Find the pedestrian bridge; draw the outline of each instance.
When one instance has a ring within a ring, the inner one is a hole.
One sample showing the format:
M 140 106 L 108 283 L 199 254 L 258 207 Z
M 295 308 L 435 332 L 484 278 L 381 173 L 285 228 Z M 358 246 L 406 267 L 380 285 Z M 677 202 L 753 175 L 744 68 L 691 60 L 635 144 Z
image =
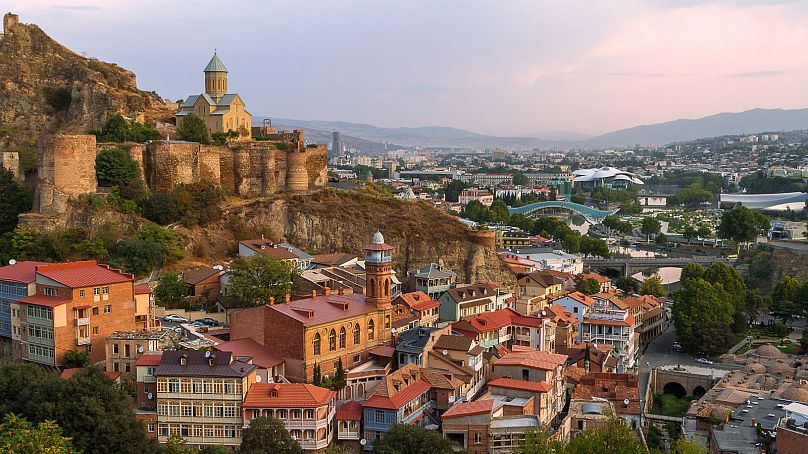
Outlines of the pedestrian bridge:
M 599 259 L 595 258 L 585 259 L 584 264 L 588 269 L 611 269 L 618 270 L 622 276 L 630 276 L 637 272 L 649 269 L 654 269 L 666 267 L 683 268 L 689 263 L 695 263 L 704 266 L 709 266 L 717 262 L 731 263 L 728 259 L 712 256 L 695 256 L 693 257 L 669 258 L 642 258 L 620 259 Z
M 761 210 L 784 211 L 788 209 L 798 211 L 804 208 L 806 201 L 808 201 L 808 193 L 800 192 L 792 192 L 790 193 L 758 194 L 720 194 L 720 201 L 721 205 L 731 207 L 739 205 L 755 210 Z
M 537 202 L 514 208 L 509 208 L 509 215 L 517 214 L 530 215 L 537 211 L 550 208 L 559 208 L 576 213 L 584 217 L 586 221 L 592 224 L 597 224 L 603 221 L 605 217 L 616 214 L 618 210 L 601 210 L 584 205 L 567 201 L 546 201 L 542 202 Z

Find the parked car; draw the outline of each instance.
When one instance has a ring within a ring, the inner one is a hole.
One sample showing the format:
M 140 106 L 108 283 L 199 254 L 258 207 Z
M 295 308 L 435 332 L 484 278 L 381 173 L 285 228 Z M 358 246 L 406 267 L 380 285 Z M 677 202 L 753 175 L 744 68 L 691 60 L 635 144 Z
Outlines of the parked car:
M 165 321 L 177 323 L 187 323 L 191 321 L 186 318 L 176 314 L 170 314 L 163 317 L 164 322 Z
M 697 358 L 696 361 L 697 362 L 701 364 L 709 365 L 713 365 L 714 363 L 708 359 L 703 357 L 699 357 L 701 358 Z
M 219 322 L 216 320 L 209 317 L 207 317 L 200 319 L 196 320 L 196 322 L 200 322 L 207 326 L 218 326 Z
M 675 352 L 683 352 L 684 350 L 680 343 L 677 342 L 672 345 L 672 350 Z
M 207 325 L 200 321 L 195 321 L 190 325 L 196 328 L 200 328 L 208 326 Z

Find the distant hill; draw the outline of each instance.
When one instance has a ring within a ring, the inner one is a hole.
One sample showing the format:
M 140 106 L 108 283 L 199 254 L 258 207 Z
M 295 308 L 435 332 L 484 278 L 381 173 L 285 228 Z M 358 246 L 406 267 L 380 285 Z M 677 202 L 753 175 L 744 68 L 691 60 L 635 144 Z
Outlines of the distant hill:
M 738 135 L 769 131 L 787 131 L 808 129 L 808 109 L 754 109 L 737 113 L 721 113 L 697 119 L 682 119 L 656 124 L 638 126 L 612 132 L 584 141 L 584 144 L 595 147 L 629 145 L 639 144 L 646 145 L 654 144 L 659 145 L 725 135 Z
M 772 131 L 787 131 L 808 129 L 808 109 L 754 109 L 737 113 L 722 113 L 697 119 L 681 119 L 662 123 L 632 127 L 593 137 L 575 132 L 546 132 L 524 137 L 503 137 L 487 135 L 450 127 L 431 126 L 410 128 L 384 128 L 366 124 L 337 121 L 313 121 L 273 118 L 273 123 L 287 127 L 305 128 L 309 138 L 317 138 L 324 142 L 331 142 L 331 131 L 338 130 L 344 142 L 359 149 L 374 152 L 383 148 L 379 145 L 384 141 L 408 146 L 476 148 L 561 149 L 586 149 L 616 146 L 649 145 L 661 145 L 704 138 Z

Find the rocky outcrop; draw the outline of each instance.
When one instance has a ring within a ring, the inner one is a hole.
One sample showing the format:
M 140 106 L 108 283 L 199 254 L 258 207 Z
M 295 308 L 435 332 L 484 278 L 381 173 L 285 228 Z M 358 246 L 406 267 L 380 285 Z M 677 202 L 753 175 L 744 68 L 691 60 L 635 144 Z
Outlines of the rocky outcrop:
M 173 114 L 156 93 L 138 90 L 134 73 L 112 64 L 84 57 L 73 52 L 51 38 L 35 25 L 18 23 L 16 15 L 6 14 L 3 33 L 0 39 L 0 151 L 31 148 L 41 136 L 57 132 L 74 133 L 85 133 L 92 128 L 99 128 L 111 115 L 118 114 L 140 121 L 169 120 Z
M 394 267 L 403 281 L 407 271 L 434 261 L 442 260 L 446 266 L 456 272 L 460 282 L 492 282 L 512 289 L 515 284 L 515 277 L 501 260 L 493 246 L 480 241 L 464 226 L 448 215 L 423 202 L 407 202 L 391 198 L 351 191 L 323 190 L 305 195 L 280 194 L 247 202 L 241 201 L 225 208 L 225 220 L 218 225 L 202 229 L 189 230 L 182 228 L 175 229 L 189 243 L 204 242 L 210 246 L 210 255 L 222 257 L 232 250 L 237 240 L 263 235 L 276 241 L 287 240 L 311 253 L 324 253 L 338 251 L 361 254 L 372 233 L 378 229 L 383 232 L 386 242 L 396 248 L 393 252 Z

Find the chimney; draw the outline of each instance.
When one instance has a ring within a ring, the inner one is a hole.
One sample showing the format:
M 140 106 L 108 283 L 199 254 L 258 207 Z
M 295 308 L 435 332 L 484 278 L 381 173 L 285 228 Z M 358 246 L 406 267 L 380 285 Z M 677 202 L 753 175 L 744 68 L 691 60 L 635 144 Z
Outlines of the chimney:
M 271 296 L 269 299 L 269 305 L 274 305 L 275 303 L 275 298 Z
M 291 299 L 290 296 L 290 294 L 286 294 L 285 297 L 285 304 L 289 304 Z
M 312 293 L 311 297 L 313 298 L 316 298 L 317 297 L 317 293 L 316 290 L 315 291 L 313 288 Z
M 331 292 L 331 290 L 330 288 L 326 286 L 324 289 L 324 296 L 330 296 Z
M 338 290 L 338 295 L 344 295 L 344 290 L 341 286 Z

